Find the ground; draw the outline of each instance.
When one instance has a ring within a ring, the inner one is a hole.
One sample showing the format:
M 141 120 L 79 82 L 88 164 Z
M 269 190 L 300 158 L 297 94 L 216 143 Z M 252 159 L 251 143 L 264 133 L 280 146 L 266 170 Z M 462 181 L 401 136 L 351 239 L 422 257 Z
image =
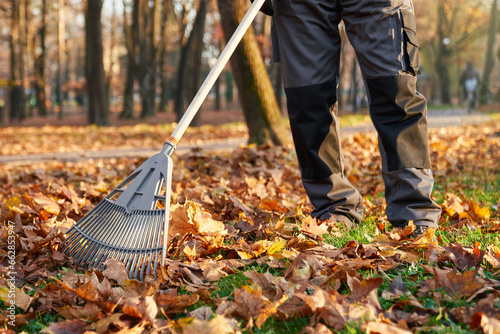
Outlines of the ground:
M 293 147 L 255 146 L 240 145 L 246 134 L 244 123 L 191 129 L 183 139 L 190 147 L 175 153 L 173 157 L 170 240 L 166 262 L 157 273 L 142 280 L 128 279 L 128 271 L 139 267 L 131 261 L 108 260 L 106 268 L 90 270 L 65 253 L 62 245 L 66 232 L 160 147 L 172 130 L 172 125 L 118 125 L 108 128 L 61 126 L 44 126 L 0 129 L 0 139 L 10 144 L 0 148 L 1 220 L 4 224 L 0 229 L 2 277 L 0 281 L 0 320 L 6 329 L 29 333 L 131 333 L 220 333 L 332 333 L 494 333 L 500 325 L 500 153 L 500 125 L 498 113 L 480 113 L 465 116 L 461 110 L 430 110 L 430 145 L 436 182 L 433 196 L 443 209 L 439 228 L 415 240 L 409 239 L 412 227 L 401 230 L 392 228 L 384 216 L 384 191 L 381 179 L 376 135 L 365 118 L 343 117 L 343 143 L 348 177 L 362 192 L 366 209 L 363 225 L 350 227 L 340 224 L 324 224 L 308 217 L 311 208 L 303 191 Z M 233 144 L 215 152 L 209 149 L 213 143 L 233 137 Z M 101 156 L 86 156 L 81 152 L 102 152 Z M 41 151 L 48 152 L 50 158 L 37 156 Z M 9 316 L 13 299 L 13 321 Z M 130 155 L 120 156 L 126 147 Z

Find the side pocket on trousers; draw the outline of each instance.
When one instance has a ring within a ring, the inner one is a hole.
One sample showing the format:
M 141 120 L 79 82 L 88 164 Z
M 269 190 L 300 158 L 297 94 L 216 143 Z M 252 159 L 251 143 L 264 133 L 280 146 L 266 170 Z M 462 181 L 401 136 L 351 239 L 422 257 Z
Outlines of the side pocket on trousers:
M 414 14 L 410 11 L 405 10 L 401 10 L 402 27 L 403 57 L 403 70 L 412 74 L 415 75 L 419 74 L 419 68 L 420 64 L 419 57 L 419 45 L 416 33 L 416 22 Z

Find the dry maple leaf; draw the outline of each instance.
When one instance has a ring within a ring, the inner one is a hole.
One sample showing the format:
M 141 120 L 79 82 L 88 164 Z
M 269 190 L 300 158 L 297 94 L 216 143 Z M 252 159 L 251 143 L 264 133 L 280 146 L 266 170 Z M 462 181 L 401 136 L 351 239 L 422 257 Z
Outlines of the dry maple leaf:
M 32 296 L 27 295 L 24 290 L 14 286 L 14 291 L 11 290 L 9 284 L 6 280 L 2 280 L 2 286 L 0 286 L 0 301 L 4 302 L 6 306 L 11 304 L 10 303 L 12 292 L 15 296 L 15 306 L 21 308 L 26 312 L 33 300 Z
M 278 300 L 272 302 L 268 298 L 264 296 L 260 290 L 256 290 L 249 286 L 244 286 L 234 292 L 234 302 L 226 302 L 220 305 L 216 313 L 227 316 L 236 316 L 248 321 L 247 327 L 252 325 L 255 318 L 255 324 L 260 328 L 266 322 L 268 318 L 272 316 L 278 312 L 278 307 L 288 300 L 288 296 L 283 296 Z
M 474 267 L 479 268 L 485 254 L 485 251 L 480 249 L 480 243 L 476 241 L 474 247 L 472 251 L 465 250 L 460 244 L 451 244 L 445 247 L 445 253 L 440 255 L 440 261 L 449 260 L 453 262 L 458 270 L 463 271 L 467 271 Z
M 40 333 L 55 334 L 65 334 L 69 333 L 76 334 L 82 334 L 86 332 L 85 328 L 88 324 L 86 322 L 79 320 L 65 320 L 61 321 L 52 323 L 47 327 L 43 329 Z
M 366 332 L 372 334 L 411 334 L 412 332 L 408 330 L 400 328 L 394 325 L 380 322 L 378 322 L 371 321 L 366 324 Z
M 328 228 L 329 228 L 328 224 L 324 221 L 322 222 L 317 219 L 306 216 L 302 221 L 302 226 L 301 230 L 307 233 L 318 236 L 328 233 Z
M 109 279 L 115 280 L 118 284 L 122 285 L 127 279 L 128 281 L 128 273 L 125 266 L 122 262 L 117 260 L 113 258 L 109 258 L 103 263 L 106 267 L 106 269 L 102 272 L 104 276 L 105 277 Z
M 153 296 L 147 296 L 143 297 L 135 297 L 127 298 L 122 308 L 122 312 L 128 315 L 141 320 L 151 323 L 156 317 L 158 313 L 158 307 Z
M 223 316 L 216 315 L 215 317 L 209 320 L 200 320 L 195 318 L 182 321 L 178 321 L 177 323 L 182 329 L 182 334 L 203 334 L 222 333 L 226 334 L 237 333 L 241 333 L 235 321 L 231 319 L 227 318 Z
M 157 305 L 161 309 L 163 313 L 168 314 L 173 314 L 178 313 L 183 311 L 190 306 L 196 303 L 199 299 L 199 295 L 195 294 L 191 295 L 177 295 L 177 289 L 173 289 L 164 294 L 158 294 L 156 298 Z
M 362 299 L 367 297 L 370 293 L 379 287 L 383 282 L 383 278 L 381 277 L 363 279 L 361 280 L 355 276 L 351 276 L 348 272 L 347 279 L 347 283 L 351 291 L 350 299 L 354 301 L 358 301 Z
M 482 330 L 484 334 L 500 334 L 500 320 L 490 317 L 487 316 L 482 313 L 476 313 L 472 318 L 471 328 L 476 328 L 481 327 Z

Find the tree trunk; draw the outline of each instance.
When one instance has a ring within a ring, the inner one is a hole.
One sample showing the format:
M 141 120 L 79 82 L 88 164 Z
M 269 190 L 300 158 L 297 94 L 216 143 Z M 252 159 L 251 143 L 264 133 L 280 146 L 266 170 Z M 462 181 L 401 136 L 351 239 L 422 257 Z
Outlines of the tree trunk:
M 22 84 L 22 79 L 20 67 L 20 59 L 21 55 L 20 48 L 20 24 L 21 8 L 19 0 L 11 0 L 12 7 L 11 18 L 10 40 L 9 38 L 11 53 L 11 78 L 10 101 L 10 122 L 13 123 L 14 121 L 21 122 L 23 118 L 24 96 L 24 92 Z
M 136 72 L 135 70 L 136 66 L 136 47 L 135 43 L 138 36 L 138 30 L 139 1 L 135 0 L 133 5 L 132 26 L 130 27 L 128 23 L 125 2 L 123 6 L 124 28 L 125 41 L 127 49 L 127 66 L 126 79 L 123 96 L 123 108 L 119 118 L 126 119 L 132 119 L 134 116 L 134 84 Z
M 191 71 L 189 79 L 190 85 L 190 101 L 194 98 L 201 84 L 202 54 L 204 47 L 203 39 L 204 33 L 205 22 L 208 6 L 208 0 L 201 0 L 199 6 L 195 21 L 193 25 L 193 29 L 191 33 L 193 37 L 193 40 L 191 56 Z M 201 110 L 198 111 L 191 123 L 192 126 L 201 126 Z
M 488 36 L 488 41 L 486 54 L 486 58 L 484 66 L 483 73 L 482 83 L 480 87 L 480 104 L 487 104 L 489 99 L 489 90 L 491 74 L 493 72 L 494 64 L 494 52 L 493 50 L 495 43 L 497 31 L 498 17 L 498 1 L 494 0 L 492 4 L 490 20 Z
M 85 18 L 86 24 L 86 57 L 87 63 L 86 67 L 88 100 L 88 119 L 90 124 L 103 125 L 109 125 L 108 111 L 106 108 L 105 97 L 103 56 L 102 37 L 101 15 L 102 5 L 102 0 L 88 0 L 86 4 L 87 5 Z
M 36 55 L 35 62 L 35 77 L 36 97 L 38 112 L 38 116 L 47 116 L 47 112 L 45 84 L 45 70 L 46 48 L 46 29 L 47 7 L 47 0 L 42 0 L 41 9 L 41 26 L 37 34 L 39 38 L 40 44 L 40 53 Z
M 290 142 L 289 132 L 282 118 L 274 92 L 252 28 L 250 28 L 231 58 L 231 66 L 233 70 L 245 118 L 249 131 L 249 143 L 262 144 L 268 142 L 280 145 Z M 219 10 L 221 14 L 221 22 L 226 40 L 228 40 L 245 14 L 247 7 L 247 0 L 236 0 L 228 2 L 227 0 L 218 0 Z
M 437 52 L 435 63 L 435 70 L 437 75 L 437 79 L 440 95 L 440 103 L 447 104 L 451 103 L 450 80 L 448 68 L 448 60 L 451 53 L 448 46 L 445 42 L 446 38 L 450 39 L 444 33 L 445 27 L 446 13 L 445 8 L 443 3 L 438 3 L 438 14 L 437 41 L 436 39 L 437 47 L 436 46 Z
M 232 105 L 234 98 L 234 80 L 233 75 L 231 71 L 226 71 L 225 74 L 225 79 L 226 89 L 225 93 L 226 105 L 228 108 Z
M 160 69 L 160 102 L 158 107 L 158 111 L 163 112 L 167 111 L 169 96 L 168 72 L 167 69 L 168 62 L 167 61 L 168 54 L 166 42 L 161 46 L 159 71 Z M 161 35 L 165 40 L 168 32 L 167 25 L 170 21 L 171 15 L 169 14 L 173 12 L 173 4 L 171 0 L 163 0 L 163 9 L 161 23 Z
M 140 89 L 142 101 L 142 107 L 141 116 L 142 118 L 154 115 L 155 111 L 155 102 L 156 88 L 159 82 L 159 78 L 157 74 L 158 64 L 158 55 L 156 55 L 156 29 L 159 19 L 158 0 L 153 0 L 150 7 L 151 1 L 143 0 L 141 3 L 141 12 L 139 24 L 140 32 L 139 42 L 140 56 L 139 78 L 140 82 Z
M 186 80 L 188 76 L 188 65 L 193 53 L 193 49 L 197 35 L 195 27 L 199 27 L 202 21 L 204 26 L 206 10 L 204 15 L 202 17 L 203 8 L 206 4 L 206 0 L 201 0 L 199 6 L 191 34 L 184 43 L 181 36 L 181 48 L 178 67 L 177 80 L 177 86 L 174 110 L 177 116 L 177 119 L 180 120 L 185 112 L 184 104 L 186 95 L 185 91 L 189 81 Z
M 64 4 L 64 0 L 58 0 L 58 21 L 57 36 L 58 44 L 57 63 L 58 65 L 56 82 L 56 92 L 57 102 L 59 109 L 59 119 L 62 119 L 63 115 L 63 94 L 62 89 L 64 73 L 63 64 L 64 64 L 65 46 L 65 21 Z

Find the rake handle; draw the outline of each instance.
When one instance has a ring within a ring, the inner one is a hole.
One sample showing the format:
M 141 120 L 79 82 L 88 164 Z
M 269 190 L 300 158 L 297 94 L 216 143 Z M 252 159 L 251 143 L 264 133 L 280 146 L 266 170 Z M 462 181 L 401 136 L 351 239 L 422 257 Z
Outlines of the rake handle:
M 250 7 L 229 41 L 218 58 L 216 62 L 203 83 L 170 137 L 166 143 L 173 150 L 186 130 L 212 88 L 224 68 L 248 29 L 266 0 L 255 0 Z

